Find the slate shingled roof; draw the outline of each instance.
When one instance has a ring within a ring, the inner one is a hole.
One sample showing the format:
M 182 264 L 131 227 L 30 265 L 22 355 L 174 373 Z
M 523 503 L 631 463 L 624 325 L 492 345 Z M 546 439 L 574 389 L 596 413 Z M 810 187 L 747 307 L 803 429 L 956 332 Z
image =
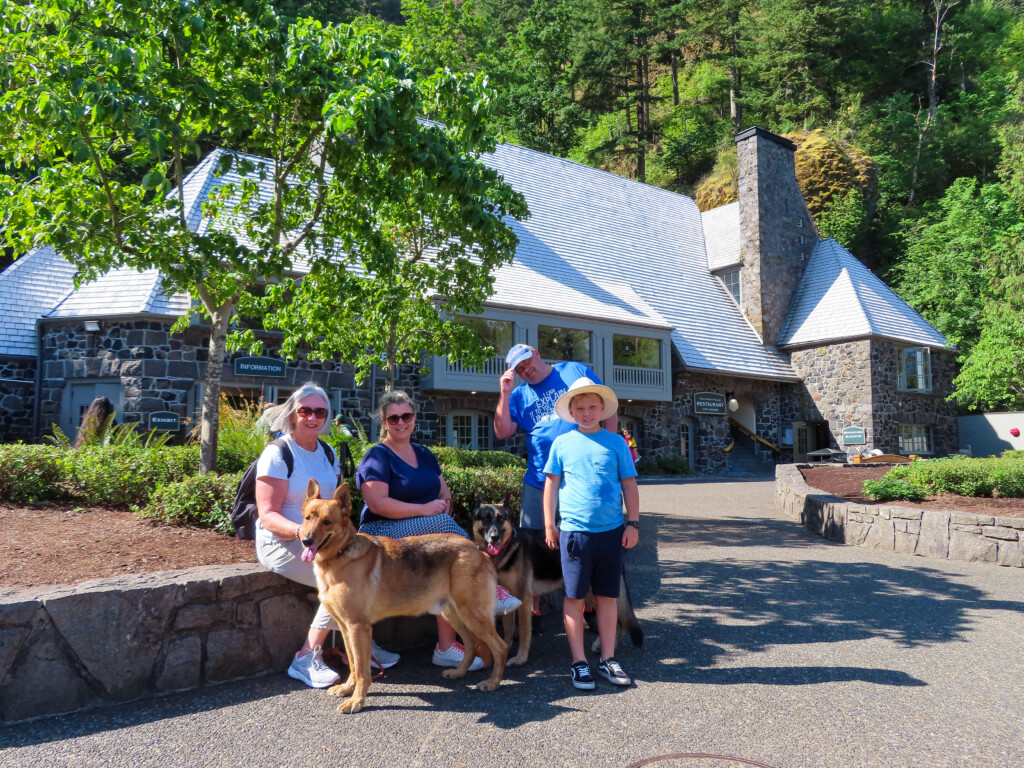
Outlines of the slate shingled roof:
M 947 340 L 857 259 L 832 238 L 819 242 L 813 252 L 778 340 L 778 345 L 792 347 L 874 336 L 926 346 L 947 347 Z
M 787 357 L 765 346 L 708 268 L 701 215 L 693 199 L 552 156 L 504 143 L 484 160 L 527 198 L 531 218 L 511 224 L 520 240 L 514 266 L 522 273 L 520 295 L 527 296 L 533 281 L 543 276 L 573 288 L 593 302 L 614 309 L 622 300 L 603 287 L 608 284 L 628 286 L 673 326 L 672 341 L 688 368 L 760 378 L 796 380 Z M 569 313 L 581 308 L 577 303 L 556 307 Z
M 740 250 L 741 246 L 740 233 L 739 202 L 734 202 L 701 213 L 706 245 L 708 269 L 712 271 L 727 267 L 740 265 L 742 261 Z
M 36 249 L 15 260 L 0 276 L 0 312 L 3 316 L 2 331 L 0 335 L 0 355 L 34 357 L 38 356 L 36 325 L 38 318 L 73 290 L 74 267 L 48 247 Z

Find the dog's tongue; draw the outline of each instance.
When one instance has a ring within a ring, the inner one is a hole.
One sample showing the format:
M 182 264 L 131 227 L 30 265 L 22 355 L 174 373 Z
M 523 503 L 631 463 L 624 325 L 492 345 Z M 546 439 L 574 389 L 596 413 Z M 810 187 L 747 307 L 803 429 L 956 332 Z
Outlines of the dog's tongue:
M 303 551 L 301 557 L 302 561 L 308 563 L 313 561 L 316 554 L 317 548 L 315 547 L 306 547 Z
M 492 543 L 488 543 L 486 549 L 487 552 L 491 557 L 499 555 L 501 551 L 499 546 Z

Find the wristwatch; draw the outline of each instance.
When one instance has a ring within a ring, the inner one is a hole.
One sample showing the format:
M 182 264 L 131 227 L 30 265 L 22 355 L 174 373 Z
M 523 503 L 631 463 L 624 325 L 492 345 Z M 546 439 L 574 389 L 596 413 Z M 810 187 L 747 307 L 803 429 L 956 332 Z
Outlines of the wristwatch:
M 638 529 L 639 529 L 639 521 L 637 520 L 626 520 L 625 525 L 628 526 Z

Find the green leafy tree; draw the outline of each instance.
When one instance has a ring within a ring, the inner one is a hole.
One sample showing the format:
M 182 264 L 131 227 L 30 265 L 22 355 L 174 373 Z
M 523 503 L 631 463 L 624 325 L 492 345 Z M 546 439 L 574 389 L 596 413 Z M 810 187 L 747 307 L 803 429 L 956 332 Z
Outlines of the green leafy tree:
M 20 252 L 47 243 L 76 265 L 79 283 L 119 266 L 160 269 L 166 290 L 187 292 L 211 326 L 201 433 L 202 469 L 215 468 L 219 393 L 229 322 L 246 290 L 262 281 L 282 279 L 298 256 L 328 259 L 365 240 L 365 207 L 359 199 L 367 180 L 359 171 L 385 162 L 398 176 L 420 167 L 429 175 L 448 157 L 423 138 L 432 134 L 415 121 L 419 95 L 408 63 L 367 35 L 305 19 L 285 28 L 264 0 L 233 2 L 135 2 L 50 0 L 29 5 L 3 2 L 6 54 L 0 67 L 6 87 L 0 98 L 0 144 L 4 163 L 40 169 L 27 183 L 6 176 L 2 193 L 2 230 L 7 244 Z M 207 147 L 214 145 L 255 152 L 255 157 L 225 152 L 216 171 L 236 174 L 203 205 L 207 225 L 196 231 L 186 206 L 185 175 Z
M 506 219 L 524 219 L 528 214 L 525 199 L 479 159 L 480 153 L 494 150 L 494 140 L 484 131 L 492 97 L 482 80 L 441 70 L 410 85 L 414 95 L 401 114 L 411 135 L 417 125 L 417 154 L 430 160 L 413 165 L 396 161 L 394 154 L 365 154 L 340 172 L 359 182 L 359 209 L 363 225 L 343 255 L 313 256 L 309 274 L 300 280 L 288 280 L 268 288 L 266 297 L 246 299 L 267 312 L 266 326 L 284 331 L 283 354 L 293 355 L 301 343 L 309 346 L 311 358 L 339 358 L 353 364 L 362 380 L 375 364 L 385 369 L 385 389 L 393 389 L 399 364 L 419 364 L 427 352 L 478 365 L 493 353 L 472 330 L 460 323 L 457 315 L 479 313 L 492 288 L 494 269 L 512 260 L 518 240 Z M 445 125 L 415 121 L 421 111 L 445 117 Z M 239 342 L 250 345 L 255 339 L 250 333 Z

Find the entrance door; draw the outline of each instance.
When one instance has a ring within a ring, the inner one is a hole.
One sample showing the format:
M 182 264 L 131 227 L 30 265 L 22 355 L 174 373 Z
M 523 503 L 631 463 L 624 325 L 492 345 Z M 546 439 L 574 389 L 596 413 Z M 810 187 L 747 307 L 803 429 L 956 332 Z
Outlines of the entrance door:
M 121 423 L 123 419 L 121 414 L 123 389 L 120 381 L 69 381 L 65 389 L 62 404 L 60 420 L 58 425 L 63 433 L 72 441 L 76 438 L 83 414 L 96 397 L 105 396 L 111 401 L 115 410 L 115 421 Z
M 794 462 L 805 462 L 809 460 L 807 454 L 818 449 L 830 447 L 831 437 L 828 427 L 828 421 L 809 421 L 807 422 L 794 422 L 793 426 L 794 442 Z

